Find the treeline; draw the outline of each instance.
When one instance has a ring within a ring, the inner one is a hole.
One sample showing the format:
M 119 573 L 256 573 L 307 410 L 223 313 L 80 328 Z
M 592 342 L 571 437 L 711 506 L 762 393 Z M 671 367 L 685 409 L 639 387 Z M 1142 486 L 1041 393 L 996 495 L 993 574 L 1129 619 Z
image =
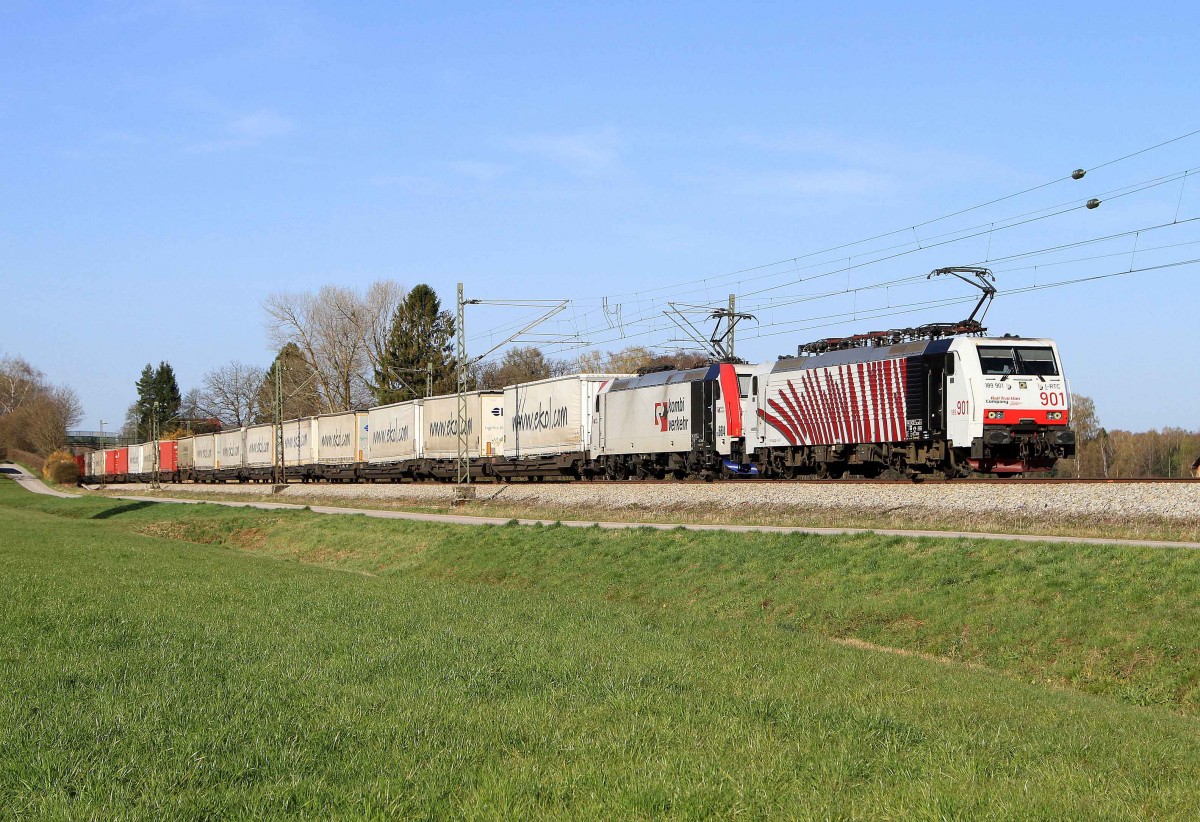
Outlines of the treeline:
M 1077 436 L 1077 458 L 1060 461 L 1055 470 L 1055 476 L 1085 478 L 1175 478 L 1193 476 L 1195 460 L 1200 459 L 1200 432 L 1171 427 L 1143 432 L 1107 429 L 1101 424 L 1093 399 L 1082 395 L 1072 397 L 1072 424 Z
M 51 383 L 45 374 L 21 357 L 4 356 L 0 360 L 0 450 L 11 456 L 20 456 L 19 451 L 44 458 L 67 444 L 67 428 L 78 424 L 82 418 L 82 406 L 76 393 L 68 387 Z
M 270 295 L 264 303 L 267 334 L 279 353 L 267 367 L 235 360 L 209 370 L 197 386 L 181 395 L 169 362 L 145 366 L 136 384 L 137 399 L 128 409 L 124 434 L 141 439 L 148 438 L 154 419 L 161 437 L 274 421 L 277 402 L 277 374 L 285 420 L 454 392 L 457 386 L 457 361 L 455 357 L 455 320 L 430 285 L 420 284 L 408 291 L 393 281 L 379 281 L 362 290 L 327 285 L 315 292 L 287 292 Z M 589 351 L 577 358 L 552 358 L 534 346 L 512 347 L 498 359 L 470 366 L 467 385 L 473 389 L 491 389 L 570 373 L 589 372 L 627 373 L 662 365 L 689 367 L 706 362 L 704 354 L 695 351 L 657 352 L 636 345 L 614 352 Z

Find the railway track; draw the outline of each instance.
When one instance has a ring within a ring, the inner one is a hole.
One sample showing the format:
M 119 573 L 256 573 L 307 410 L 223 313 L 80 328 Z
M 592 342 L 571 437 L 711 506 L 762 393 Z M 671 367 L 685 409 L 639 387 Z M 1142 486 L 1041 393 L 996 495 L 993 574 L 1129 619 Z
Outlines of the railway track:
M 1048 478 L 1011 478 L 1005 479 L 989 478 L 948 480 L 934 477 L 925 477 L 914 480 L 905 478 L 785 479 L 769 479 L 751 478 L 719 480 L 724 483 L 786 485 L 791 484 L 872 485 L 953 484 L 957 486 L 1033 484 L 1068 485 L 1142 485 L 1187 483 L 1200 484 L 1200 478 L 1122 478 L 1100 479 Z M 673 479 L 632 479 L 628 480 L 593 480 L 592 484 L 627 485 L 634 484 L 712 484 L 702 479 L 677 480 Z
M 1117 485 L 1200 484 L 1200 478 L 1058 478 L 1036 477 L 1002 478 L 990 477 L 947 479 L 930 476 L 915 478 L 811 478 L 783 479 L 746 477 L 711 480 L 696 478 L 674 479 L 634 478 L 622 480 L 599 479 L 578 480 L 570 478 L 516 478 L 505 481 L 490 477 L 471 480 L 471 485 L 491 486 L 514 485 L 600 485 L 625 487 L 635 485 L 748 485 L 759 484 L 776 486 L 799 485 L 859 485 L 876 486 L 895 485 L 902 486 L 944 484 L 965 487 L 980 485 Z M 414 480 L 350 482 L 344 484 L 406 484 L 435 487 L 454 485 L 448 481 Z M 308 483 L 294 482 L 286 483 L 292 485 L 318 485 L 331 483 L 317 480 Z M 331 484 L 343 484 L 335 481 Z

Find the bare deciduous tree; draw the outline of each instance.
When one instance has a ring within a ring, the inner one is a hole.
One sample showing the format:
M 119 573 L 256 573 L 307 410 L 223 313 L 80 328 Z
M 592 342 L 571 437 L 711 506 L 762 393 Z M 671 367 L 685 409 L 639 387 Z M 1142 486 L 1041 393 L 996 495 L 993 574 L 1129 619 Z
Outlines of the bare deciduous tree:
M 193 387 L 186 392 L 181 399 L 179 417 L 183 420 L 193 420 L 206 416 L 205 401 L 204 393 L 199 387 Z
M 79 423 L 83 416 L 82 405 L 77 394 L 72 389 L 62 386 L 52 386 L 27 406 L 29 412 L 27 430 L 30 442 L 36 452 L 44 456 L 66 445 L 66 430 Z
M 240 427 L 252 423 L 257 395 L 265 375 L 265 369 L 235 360 L 206 373 L 203 378 L 204 389 L 200 403 L 206 414 L 217 418 L 226 426 Z
M 403 303 L 407 293 L 405 288 L 395 281 L 381 280 L 370 285 L 363 296 L 365 310 L 361 312 L 360 331 L 366 343 L 366 352 L 371 369 L 378 369 L 385 358 L 389 337 L 392 331 L 392 321 L 399 306 Z
M 684 369 L 698 367 L 708 362 L 708 356 L 699 351 L 679 349 L 672 352 L 656 352 L 646 347 L 633 345 L 605 355 L 597 351 L 586 352 L 578 358 L 578 367 L 582 372 L 633 373 L 643 369 L 666 366 Z
M 0 415 L 12 413 L 22 406 L 27 399 L 43 390 L 46 386 L 45 374 L 20 357 L 6 356 L 0 359 Z
M 18 356 L 0 358 L 0 444 L 21 450 L 32 451 L 44 456 L 65 445 L 67 429 L 82 420 L 82 407 L 77 394 L 70 388 L 50 384 L 43 373 Z
M 402 287 L 391 281 L 381 281 L 370 285 L 363 294 L 341 286 L 324 286 L 315 294 L 309 292 L 272 294 L 264 302 L 269 336 L 278 347 L 293 343 L 316 372 L 316 379 L 325 411 L 345 410 L 370 403 L 367 369 L 378 364 L 389 327 L 389 322 L 403 294 Z

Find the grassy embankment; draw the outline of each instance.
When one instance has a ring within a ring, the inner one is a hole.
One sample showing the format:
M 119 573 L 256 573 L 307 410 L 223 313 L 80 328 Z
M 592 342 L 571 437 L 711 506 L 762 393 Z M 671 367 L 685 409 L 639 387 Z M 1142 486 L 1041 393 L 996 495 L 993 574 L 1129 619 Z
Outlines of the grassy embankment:
M 940 541 L 505 527 L 467 528 L 275 512 L 32 497 L 0 480 L 0 677 L 0 807 L 40 815 L 480 814 L 485 815 L 817 815 L 1101 817 L 1191 815 L 1200 802 L 1196 555 L 1189 553 Z M 843 646 L 831 636 L 935 654 L 947 662 Z
M 557 521 L 604 521 L 703 524 L 748 524 L 811 527 L 929 530 L 1014 534 L 1051 535 L 1105 538 L 1200 542 L 1200 511 L 1189 519 L 1135 518 L 1124 516 L 1082 516 L 1051 511 L 1023 510 L 1002 514 L 979 512 L 963 515 L 912 505 L 899 505 L 883 513 L 859 508 L 809 509 L 764 506 L 716 507 L 678 505 L 664 508 L 655 502 L 653 485 L 643 486 L 647 499 L 645 506 L 615 508 L 598 505 L 551 505 L 509 501 L 504 495 L 504 486 L 480 484 L 478 499 L 462 509 L 449 506 L 450 490 L 445 490 L 445 503 L 432 505 L 426 500 L 404 497 L 401 485 L 397 499 L 322 494 L 325 485 L 296 486 L 299 494 L 274 497 L 265 486 L 246 486 L 242 493 L 228 488 L 219 492 L 203 486 L 175 485 L 164 491 L 130 490 L 117 486 L 82 493 L 99 496 L 137 495 L 232 501 L 269 501 L 328 506 L 435 513 L 475 514 L 480 516 Z M 928 485 L 932 497 L 938 486 Z M 1029 493 L 1036 496 L 1036 484 Z

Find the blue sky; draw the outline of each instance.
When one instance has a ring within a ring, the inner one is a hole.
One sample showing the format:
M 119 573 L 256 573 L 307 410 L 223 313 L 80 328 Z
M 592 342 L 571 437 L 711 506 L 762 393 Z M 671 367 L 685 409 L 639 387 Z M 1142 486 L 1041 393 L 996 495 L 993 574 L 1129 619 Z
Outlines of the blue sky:
M 960 4 L 520 4 L 248 4 L 199 1 L 97 4 L 0 2 L 0 273 L 5 297 L 0 352 L 21 355 L 81 393 L 88 428 L 122 419 L 142 364 L 168 359 L 186 391 L 210 368 L 232 359 L 266 364 L 271 360 L 260 304 L 272 292 L 393 278 L 409 286 L 428 281 L 449 303 L 460 279 L 471 297 L 572 298 L 554 330 L 611 350 L 633 342 L 666 346 L 676 336 L 661 314 L 667 300 L 717 302 L 736 291 L 759 320 L 739 331 L 739 355 L 768 360 L 810 339 L 965 316 L 969 304 L 891 315 L 902 306 L 971 293 L 960 284 L 917 281 L 866 291 L 873 284 L 921 275 L 936 267 L 990 261 L 1002 292 L 987 318 L 992 331 L 1056 337 L 1075 391 L 1093 396 L 1108 427 L 1198 426 L 1196 264 L 1005 296 L 1005 290 L 1200 258 L 1200 173 L 1172 176 L 1200 166 L 1200 134 L 1094 171 L 1078 182 L 1063 177 L 1200 128 L 1195 37 L 1200 14 L 1192 4 L 1032 4 L 979 13 Z M 477 308 L 467 318 L 475 349 L 488 345 L 491 331 L 526 316 L 519 311 Z M 900 229 L 1055 180 L 1028 194 L 837 252 L 812 253 Z M 1149 231 L 1012 261 L 1005 257 L 1152 227 Z M 1158 183 L 1084 210 L 1084 199 L 1154 180 Z M 1015 216 L 1068 208 L 1063 214 L 1013 225 Z

